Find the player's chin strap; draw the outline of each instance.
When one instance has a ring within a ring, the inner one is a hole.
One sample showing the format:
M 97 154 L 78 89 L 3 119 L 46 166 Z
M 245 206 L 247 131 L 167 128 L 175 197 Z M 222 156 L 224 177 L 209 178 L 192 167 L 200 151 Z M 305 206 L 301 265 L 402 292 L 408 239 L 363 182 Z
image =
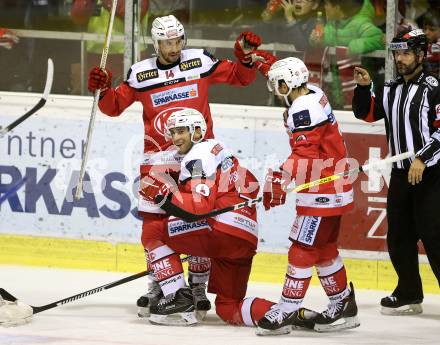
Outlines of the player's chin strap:
M 188 222 L 192 222 L 217 216 L 217 215 L 247 207 L 252 207 L 262 201 L 262 197 L 252 199 L 220 209 L 215 209 L 210 212 L 202 214 L 197 214 L 189 212 L 172 203 L 171 198 L 158 195 L 155 200 L 156 204 L 159 204 L 161 209 L 167 212 L 167 214 L 180 218 Z M 288 193 L 301 191 L 323 184 L 338 180 L 338 179 L 354 175 L 360 172 L 365 172 L 374 169 L 379 169 L 392 163 L 406 159 L 414 156 L 414 152 L 406 152 L 391 157 L 380 160 L 326 177 L 289 188 L 285 191 Z

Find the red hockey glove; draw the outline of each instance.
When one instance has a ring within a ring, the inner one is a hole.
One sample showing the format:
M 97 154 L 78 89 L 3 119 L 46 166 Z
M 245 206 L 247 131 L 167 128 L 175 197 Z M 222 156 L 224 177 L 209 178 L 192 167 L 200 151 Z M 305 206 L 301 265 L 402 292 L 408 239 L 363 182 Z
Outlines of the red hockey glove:
M 288 180 L 282 172 L 277 171 L 273 172 L 270 168 L 265 178 L 265 183 L 263 191 L 263 204 L 266 211 L 273 207 L 285 204 L 286 199 L 286 193 L 284 189 L 288 184 Z
M 0 47 L 3 47 L 7 49 L 11 49 L 13 45 L 14 44 L 18 42 L 19 40 L 15 33 L 8 29 L 4 28 L 0 28 Z
M 156 197 L 160 195 L 166 197 L 167 197 L 169 193 L 173 191 L 175 186 L 175 182 L 169 175 L 165 174 L 151 174 L 144 177 L 140 182 L 141 186 L 140 187 L 140 195 L 148 201 L 155 203 L 156 201 Z
M 262 42 L 261 37 L 252 32 L 243 32 L 237 38 L 234 47 L 234 54 L 239 61 L 244 64 L 251 64 L 252 62 L 250 54 L 256 50 L 260 46 Z
M 269 52 L 256 50 L 252 55 L 252 59 L 255 60 L 255 64 L 257 68 L 263 76 L 267 78 L 268 71 L 269 71 L 272 64 L 276 62 L 277 58 Z
M 88 89 L 91 93 L 95 93 L 96 89 L 101 89 L 101 95 L 103 95 L 110 87 L 111 89 L 112 77 L 112 72 L 107 69 L 100 69 L 99 67 L 95 67 L 90 70 L 88 78 Z

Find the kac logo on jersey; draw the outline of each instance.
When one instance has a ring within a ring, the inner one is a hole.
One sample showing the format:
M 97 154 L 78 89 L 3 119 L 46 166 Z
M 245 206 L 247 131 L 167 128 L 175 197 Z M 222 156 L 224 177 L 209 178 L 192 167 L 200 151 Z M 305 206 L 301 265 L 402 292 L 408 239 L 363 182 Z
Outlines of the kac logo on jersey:
M 188 85 L 167 90 L 152 94 L 151 97 L 153 107 L 156 107 L 168 104 L 176 101 L 180 101 L 194 98 L 198 97 L 198 88 L 197 84 L 191 84 L 193 85 Z
M 179 67 L 180 71 L 185 71 L 200 67 L 202 66 L 202 62 L 200 58 L 197 58 L 185 61 L 184 61 L 179 64 Z
M 155 130 L 160 134 L 165 137 L 165 126 L 166 122 L 172 113 L 184 109 L 184 107 L 171 107 L 173 108 L 168 108 L 165 110 L 161 112 L 154 118 L 153 123 Z
M 136 78 L 138 82 L 142 82 L 146 80 L 157 78 L 158 78 L 158 70 L 156 69 L 151 69 L 153 70 L 148 70 L 140 72 L 139 71 L 136 75 Z

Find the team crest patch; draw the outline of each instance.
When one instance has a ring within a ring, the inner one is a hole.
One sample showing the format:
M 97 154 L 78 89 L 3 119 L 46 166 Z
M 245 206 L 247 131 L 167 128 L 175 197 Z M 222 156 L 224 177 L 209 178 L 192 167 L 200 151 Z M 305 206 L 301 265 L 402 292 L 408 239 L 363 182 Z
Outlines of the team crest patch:
M 426 78 L 426 82 L 435 87 L 437 87 L 439 85 L 438 81 L 435 77 L 431 76 L 427 76 Z
M 159 74 L 157 69 L 151 69 L 153 70 L 148 70 L 140 72 L 139 71 L 136 75 L 136 78 L 138 82 L 142 82 L 146 80 L 155 79 L 153 78 L 158 78 Z
M 202 62 L 200 58 L 197 58 L 185 61 L 184 61 L 179 64 L 179 67 L 180 71 L 185 71 L 200 67 L 202 66 Z
M 437 104 L 435 108 L 436 110 L 436 114 L 438 118 L 440 115 L 440 104 Z
M 292 114 L 293 123 L 295 128 L 301 127 L 304 126 L 310 126 L 311 124 L 311 118 L 310 114 L 308 110 L 302 110 L 302 111 L 295 113 Z

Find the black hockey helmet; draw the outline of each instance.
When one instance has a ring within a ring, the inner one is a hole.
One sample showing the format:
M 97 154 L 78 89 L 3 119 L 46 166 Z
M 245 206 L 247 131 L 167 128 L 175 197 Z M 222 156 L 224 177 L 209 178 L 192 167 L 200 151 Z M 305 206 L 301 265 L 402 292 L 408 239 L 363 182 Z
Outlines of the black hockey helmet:
M 428 46 L 428 41 L 427 37 L 421 28 L 409 31 L 404 31 L 398 34 L 394 37 L 389 45 L 389 49 L 392 51 L 399 50 L 404 50 L 409 49 L 413 50 L 416 54 L 420 51 L 423 51 L 426 58 Z

